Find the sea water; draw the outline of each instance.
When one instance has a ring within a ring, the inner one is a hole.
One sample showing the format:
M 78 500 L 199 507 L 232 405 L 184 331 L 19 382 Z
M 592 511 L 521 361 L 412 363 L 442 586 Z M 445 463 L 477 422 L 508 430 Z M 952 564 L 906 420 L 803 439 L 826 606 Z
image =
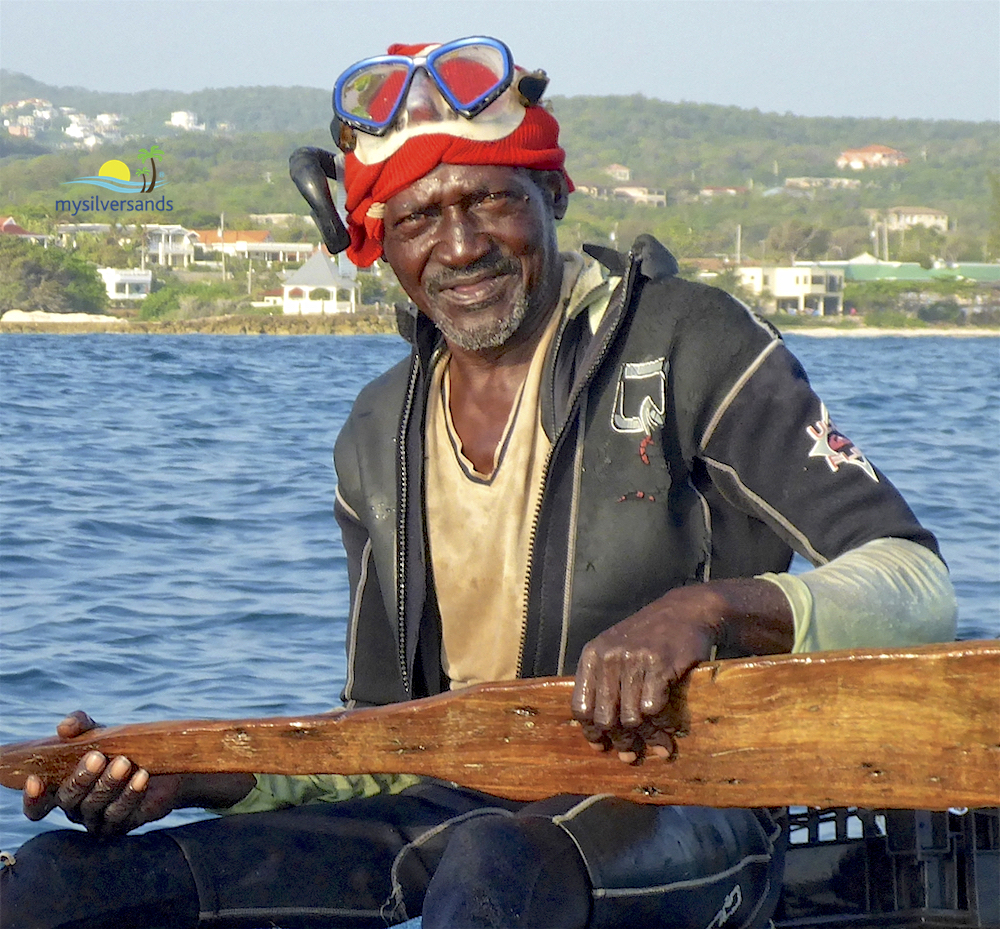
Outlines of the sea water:
M 348 601 L 345 561 L 333 516 L 332 444 L 360 386 L 406 354 L 407 346 L 395 336 L 274 337 L 4 334 L 0 343 L 0 741 L 48 736 L 63 714 L 80 707 L 104 723 L 207 717 L 228 718 L 321 712 L 337 704 L 345 673 L 343 644 Z M 961 638 L 997 637 L 1000 629 L 1000 341 L 994 338 L 814 338 L 793 334 L 786 341 L 803 362 L 837 425 L 899 486 L 922 521 L 937 533 L 959 594 Z M 10 851 L 41 829 L 67 825 L 60 812 L 37 825 L 22 819 L 18 792 L 0 789 L 0 845 Z M 182 811 L 163 821 L 174 825 L 206 814 Z

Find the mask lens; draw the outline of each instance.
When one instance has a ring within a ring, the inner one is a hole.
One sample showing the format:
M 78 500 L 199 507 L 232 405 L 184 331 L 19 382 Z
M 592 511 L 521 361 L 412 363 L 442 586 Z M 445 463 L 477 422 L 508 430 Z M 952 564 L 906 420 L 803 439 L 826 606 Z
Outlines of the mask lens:
M 382 128 L 390 122 L 398 108 L 407 84 L 411 69 L 409 62 L 369 63 L 346 77 L 338 89 L 337 111 L 342 114 L 367 126 Z
M 500 49 L 487 44 L 470 44 L 456 49 L 446 50 L 441 54 L 433 56 L 432 67 L 443 87 L 458 106 L 464 109 L 471 109 L 508 84 L 510 77 L 510 68 L 508 60 Z

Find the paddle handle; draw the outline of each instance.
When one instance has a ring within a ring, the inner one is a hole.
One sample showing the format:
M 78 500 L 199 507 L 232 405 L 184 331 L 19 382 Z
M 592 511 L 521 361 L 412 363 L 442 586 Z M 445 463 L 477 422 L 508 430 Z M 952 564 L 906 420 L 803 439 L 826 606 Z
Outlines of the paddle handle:
M 560 793 L 613 794 L 642 802 L 742 807 L 787 805 L 930 809 L 1000 805 L 1000 643 L 991 640 L 918 647 L 788 655 L 705 663 L 689 674 L 680 697 L 676 751 L 671 761 L 651 757 L 636 765 L 622 764 L 613 753 L 595 754 L 570 715 L 571 678 L 546 678 L 479 685 L 462 691 L 385 707 L 318 716 L 236 720 L 143 723 L 95 730 L 67 743 L 51 738 L 0 747 L 0 785 L 20 789 L 29 773 L 53 783 L 68 775 L 88 750 L 125 755 L 151 773 L 236 772 L 295 774 L 409 773 L 440 778 L 500 796 L 529 801 Z

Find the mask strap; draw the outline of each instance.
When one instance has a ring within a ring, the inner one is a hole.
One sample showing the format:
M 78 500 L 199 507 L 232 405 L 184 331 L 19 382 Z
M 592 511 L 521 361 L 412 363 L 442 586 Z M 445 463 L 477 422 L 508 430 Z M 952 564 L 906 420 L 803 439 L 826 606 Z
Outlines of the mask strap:
M 338 175 L 335 155 L 325 150 L 313 147 L 302 147 L 293 152 L 289 160 L 289 173 L 298 190 L 310 206 L 312 215 L 330 253 L 335 254 L 345 250 L 350 244 L 350 237 L 334 205 L 327 179 L 336 180 Z

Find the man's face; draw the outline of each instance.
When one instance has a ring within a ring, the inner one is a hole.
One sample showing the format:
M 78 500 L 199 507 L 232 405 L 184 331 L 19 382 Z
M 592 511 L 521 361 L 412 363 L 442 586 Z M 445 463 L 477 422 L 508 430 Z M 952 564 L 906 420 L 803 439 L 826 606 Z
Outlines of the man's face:
M 551 308 L 560 291 L 561 269 L 553 221 L 562 208 L 559 194 L 540 188 L 526 171 L 508 167 L 441 165 L 386 202 L 383 250 L 402 287 L 421 310 L 438 326 L 452 345 L 472 351 L 503 346 L 526 319 L 535 321 Z

